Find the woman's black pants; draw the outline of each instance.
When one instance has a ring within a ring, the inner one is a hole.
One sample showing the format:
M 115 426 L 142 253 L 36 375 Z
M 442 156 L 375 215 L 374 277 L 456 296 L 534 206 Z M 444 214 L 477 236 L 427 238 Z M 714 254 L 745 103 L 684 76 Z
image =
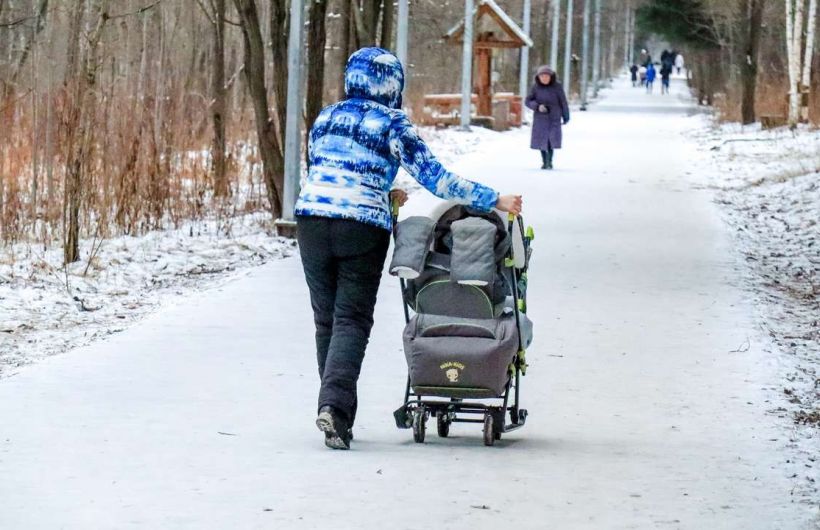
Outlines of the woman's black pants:
M 297 235 L 304 272 L 309 289 L 314 318 L 318 369 L 321 380 L 318 408 L 329 405 L 345 416 L 352 423 L 355 419 L 357 405 L 356 386 L 373 322 L 373 316 L 377 293 L 391 234 L 385 229 L 351 220 L 304 216 L 298 216 L 297 221 Z

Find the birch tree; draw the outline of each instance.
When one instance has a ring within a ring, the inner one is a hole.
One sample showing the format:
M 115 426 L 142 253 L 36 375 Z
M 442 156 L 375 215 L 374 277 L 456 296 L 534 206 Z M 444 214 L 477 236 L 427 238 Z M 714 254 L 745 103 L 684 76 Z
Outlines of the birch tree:
M 805 53 L 803 59 L 803 66 L 800 92 L 808 95 L 811 85 L 811 74 L 815 36 L 815 32 L 817 15 L 817 0 L 809 0 L 809 6 L 805 42 Z M 804 99 L 801 95 L 802 120 L 808 121 L 808 96 Z
M 801 69 L 802 34 L 803 25 L 804 0 L 785 0 L 786 8 L 786 37 L 789 84 L 789 99 L 788 122 L 789 127 L 794 129 L 799 122 L 800 102 L 799 78 Z

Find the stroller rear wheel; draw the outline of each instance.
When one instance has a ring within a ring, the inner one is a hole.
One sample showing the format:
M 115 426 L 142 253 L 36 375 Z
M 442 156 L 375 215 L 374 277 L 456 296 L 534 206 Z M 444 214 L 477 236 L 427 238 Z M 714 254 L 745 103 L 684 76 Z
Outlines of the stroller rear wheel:
M 440 437 L 445 438 L 449 435 L 450 422 L 447 413 L 439 411 L 436 416 L 437 418 L 437 432 Z
M 418 407 L 413 414 L 413 423 L 412 425 L 414 442 L 418 443 L 423 443 L 425 439 L 426 429 L 426 414 L 423 407 Z

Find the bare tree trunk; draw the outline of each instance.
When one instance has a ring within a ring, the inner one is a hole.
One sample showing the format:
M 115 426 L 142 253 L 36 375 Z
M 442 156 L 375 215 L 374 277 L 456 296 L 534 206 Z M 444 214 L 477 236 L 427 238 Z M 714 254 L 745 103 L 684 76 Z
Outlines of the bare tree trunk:
M 273 81 L 272 88 L 279 146 L 284 145 L 284 134 L 286 126 L 288 73 L 287 66 L 287 52 L 289 33 L 289 20 L 286 0 L 272 0 L 270 19 L 270 39 L 272 55 L 273 73 Z
M 593 97 L 598 97 L 601 63 L 601 0 L 595 0 L 594 8 L 593 41 L 592 79 L 592 83 Z
M 47 197 L 46 220 L 51 219 L 48 214 L 51 210 L 50 206 L 53 204 L 54 197 L 53 156 L 52 108 L 53 104 L 52 85 L 52 77 L 53 65 L 49 64 L 47 72 L 46 111 L 45 136 L 45 153 Z M 53 51 L 52 40 L 54 31 L 50 31 L 49 40 L 49 58 Z
M 211 81 L 211 95 L 212 99 L 211 112 L 213 129 L 212 160 L 214 194 L 219 197 L 227 196 L 229 192 L 226 171 L 226 127 L 227 93 L 225 83 L 225 23 L 226 7 L 225 0 L 214 0 L 214 5 L 212 52 L 213 67 Z
M 244 44 L 244 73 L 254 110 L 260 156 L 262 160 L 262 169 L 269 205 L 274 218 L 281 218 L 282 204 L 281 200 L 284 183 L 284 162 L 281 147 L 276 137 L 273 123 L 270 118 L 265 83 L 265 65 L 264 48 L 255 0 L 233 0 L 240 17 Z M 286 107 L 282 106 L 278 110 L 282 111 Z M 274 7 L 278 2 L 274 0 Z
M 32 56 L 31 81 L 32 90 L 31 97 L 31 110 L 32 114 L 31 137 L 31 188 L 30 211 L 31 219 L 35 220 L 37 216 L 38 196 L 38 181 L 39 177 L 38 162 L 39 141 L 38 132 L 39 125 L 37 100 L 38 96 L 37 56 L 36 37 L 36 29 L 32 29 L 31 43 L 30 47 Z
M 79 260 L 79 213 L 81 202 L 84 171 L 92 148 L 94 91 L 97 79 L 98 62 L 97 49 L 105 23 L 108 19 L 108 0 L 100 0 L 91 4 L 91 10 L 89 14 L 96 24 L 87 36 L 87 42 L 82 55 L 82 69 L 76 82 L 78 87 L 75 114 L 78 125 L 67 162 L 66 175 L 66 187 L 67 225 L 64 246 L 64 262 L 68 264 Z
M 630 41 L 631 19 L 631 0 L 627 0 L 624 15 L 624 68 L 628 70 L 632 63 L 632 59 L 630 56 Z
M 375 28 L 376 20 L 374 16 L 376 9 L 374 5 L 374 0 L 352 0 L 353 4 L 351 9 L 355 26 L 357 39 L 359 47 L 372 46 L 376 45 L 375 38 Z
M 339 62 L 339 78 L 337 79 L 338 87 L 337 99 L 343 99 L 345 92 L 345 82 L 344 78 L 346 63 L 350 53 L 351 27 L 353 23 L 350 10 L 354 9 L 353 4 L 353 0 L 340 0 L 340 9 L 339 24 L 341 24 Z
M 756 121 L 755 109 L 756 84 L 758 65 L 758 57 L 760 38 L 760 33 L 764 4 L 763 0 L 747 0 L 746 5 L 747 25 L 745 29 L 746 37 L 745 41 L 744 59 L 741 66 L 742 94 L 741 111 L 743 125 L 753 123 Z
M 167 195 L 167 177 L 170 171 L 168 153 L 166 153 L 166 136 L 167 130 L 165 122 L 165 110 L 166 88 L 165 75 L 167 71 L 165 67 L 166 49 L 166 30 L 167 24 L 163 4 L 160 4 L 154 9 L 158 20 L 157 29 L 159 33 L 158 56 L 156 64 L 154 124 L 153 131 L 154 161 L 154 170 L 151 174 L 150 196 L 151 212 L 158 229 Z
M 324 55 L 326 39 L 326 22 L 327 0 L 314 0 L 310 3 L 309 18 L 306 99 L 305 114 L 305 123 L 306 135 L 309 135 L 310 130 L 323 105 L 324 71 Z
M 394 5 L 393 0 L 383 0 L 381 35 L 379 43 L 382 48 L 388 49 L 392 49 L 393 20 L 394 16 Z

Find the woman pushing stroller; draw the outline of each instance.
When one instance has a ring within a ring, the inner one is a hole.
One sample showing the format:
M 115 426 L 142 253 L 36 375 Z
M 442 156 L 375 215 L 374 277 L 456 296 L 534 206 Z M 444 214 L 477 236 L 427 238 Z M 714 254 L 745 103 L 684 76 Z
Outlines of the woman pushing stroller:
M 325 435 L 325 445 L 334 449 L 349 449 L 357 406 L 357 382 L 373 322 L 373 313 L 392 226 L 390 198 L 405 202 L 406 194 L 391 190 L 399 165 L 434 195 L 486 211 L 496 208 L 516 215 L 521 212 L 522 198 L 516 195 L 501 195 L 489 187 L 461 178 L 445 169 L 418 135 L 401 107 L 404 76 L 402 65 L 396 56 L 382 48 L 363 48 L 352 54 L 348 61 L 345 74 L 346 99 L 323 109 L 310 130 L 308 152 L 309 164 L 308 175 L 296 204 L 297 236 L 314 316 L 318 369 L 321 381 L 316 424 Z

